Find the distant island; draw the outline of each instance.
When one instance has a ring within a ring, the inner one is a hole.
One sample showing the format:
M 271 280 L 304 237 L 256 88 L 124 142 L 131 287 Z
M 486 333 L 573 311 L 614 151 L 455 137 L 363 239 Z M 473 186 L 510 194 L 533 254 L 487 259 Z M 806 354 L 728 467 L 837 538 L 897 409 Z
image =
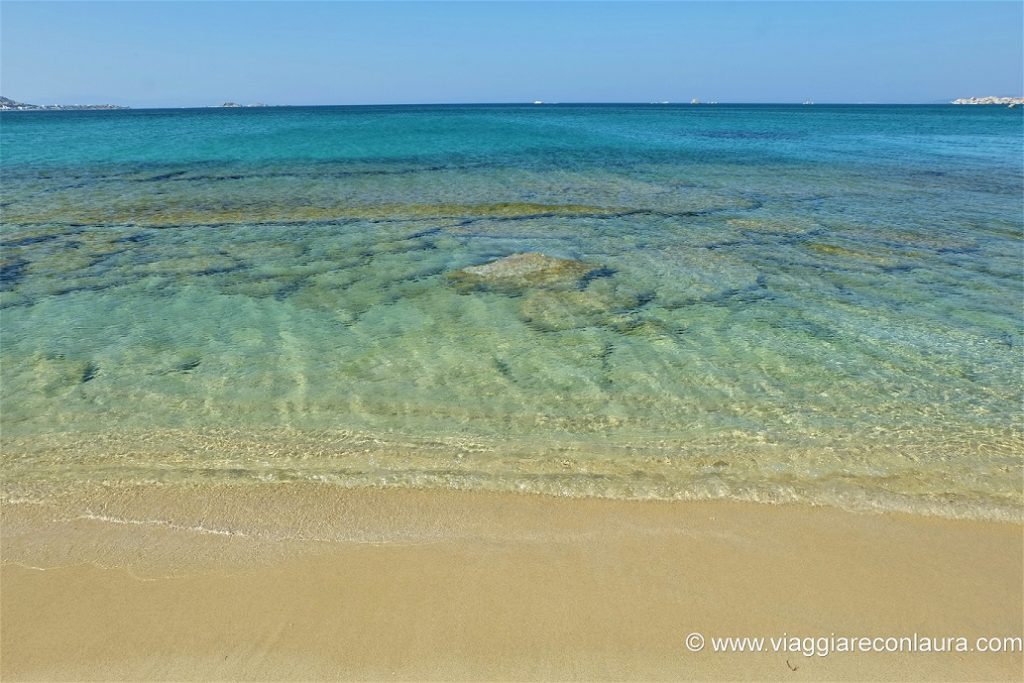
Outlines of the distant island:
M 952 104 L 961 105 L 1004 105 L 1015 106 L 1024 105 L 1024 97 L 1003 97 L 989 96 L 987 97 L 981 97 L 959 98 L 953 101 Z
M 108 104 L 70 105 L 61 105 L 57 104 L 49 105 L 39 105 L 17 102 L 6 97 L 0 97 L 0 111 L 50 111 L 81 110 L 115 110 L 128 109 L 128 107 Z
M 262 103 L 257 103 L 246 105 L 244 105 L 233 102 L 228 101 L 218 106 L 225 108 L 230 108 L 253 107 L 265 107 L 269 105 Z

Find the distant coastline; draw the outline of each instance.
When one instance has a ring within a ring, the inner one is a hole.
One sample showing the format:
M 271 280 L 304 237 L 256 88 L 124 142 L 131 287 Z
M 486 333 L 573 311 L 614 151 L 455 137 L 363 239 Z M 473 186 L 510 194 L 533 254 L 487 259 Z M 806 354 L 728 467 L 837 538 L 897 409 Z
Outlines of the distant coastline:
M 1006 97 L 989 96 L 985 97 L 980 97 L 958 98 L 950 103 L 957 105 L 1002 105 L 1015 106 L 1024 105 L 1024 97 Z
M 244 108 L 261 107 L 276 106 L 274 105 L 268 105 L 264 103 L 260 102 L 255 103 L 246 105 L 239 104 L 231 101 L 227 101 L 222 104 L 217 106 L 221 108 Z
M 128 109 L 128 107 L 108 104 L 64 105 L 55 104 L 51 105 L 39 105 L 17 102 L 9 98 L 4 97 L 0 97 L 0 111 L 56 111 L 79 110 L 119 110 Z
M 252 108 L 315 107 L 389 107 L 454 106 L 507 106 L 520 104 L 578 106 L 670 105 L 674 106 L 691 105 L 764 106 L 793 106 L 818 104 L 823 106 L 931 106 L 947 104 L 958 105 L 995 105 L 1015 107 L 1024 105 L 1024 97 L 987 96 L 958 98 L 950 101 L 914 102 L 815 102 L 809 100 L 801 102 L 721 102 L 717 101 L 703 102 L 698 100 L 684 101 L 618 102 L 425 102 L 381 103 L 313 104 L 268 104 L 261 102 L 246 104 L 229 101 L 218 104 L 180 106 L 145 106 L 140 109 L 197 109 Z M 0 111 L 64 111 L 87 110 L 130 110 L 134 107 L 109 104 L 56 104 L 40 105 L 21 102 L 5 97 L 0 97 Z

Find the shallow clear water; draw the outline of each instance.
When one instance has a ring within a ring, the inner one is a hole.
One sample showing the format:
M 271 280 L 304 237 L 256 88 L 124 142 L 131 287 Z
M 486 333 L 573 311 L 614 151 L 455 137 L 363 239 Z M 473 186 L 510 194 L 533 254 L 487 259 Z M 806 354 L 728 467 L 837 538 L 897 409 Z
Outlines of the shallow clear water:
M 999 107 L 545 106 L 366 107 L 7 113 L 0 117 L 2 192 L 2 436 L 8 490 L 89 481 L 328 481 L 346 485 L 444 486 L 622 497 L 794 500 L 977 517 L 1020 517 L 1022 489 L 1022 112 Z M 539 253 L 575 264 L 540 280 L 466 281 L 463 270 L 518 253 Z

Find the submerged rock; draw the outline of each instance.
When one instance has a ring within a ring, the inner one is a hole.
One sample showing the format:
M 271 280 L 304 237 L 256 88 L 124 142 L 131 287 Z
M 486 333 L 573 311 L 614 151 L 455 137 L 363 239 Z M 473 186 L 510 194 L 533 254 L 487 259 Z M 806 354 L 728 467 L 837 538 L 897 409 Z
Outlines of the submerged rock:
M 537 287 L 562 288 L 575 286 L 589 274 L 599 272 L 600 268 L 577 260 L 557 258 L 534 252 L 513 254 L 482 265 L 472 266 L 450 273 L 449 277 L 456 287 L 466 290 L 481 289 L 519 290 Z
M 90 360 L 81 358 L 68 358 L 62 353 L 46 353 L 38 352 L 19 370 L 28 374 L 25 386 L 33 392 L 46 396 L 55 396 L 65 394 L 73 389 L 94 379 L 100 372 L 98 364 Z
M 634 312 L 648 302 L 650 297 L 648 293 L 638 291 L 626 284 L 616 282 L 614 278 L 603 278 L 593 281 L 587 288 L 564 291 L 553 291 L 549 289 L 540 289 L 527 292 L 519 300 L 518 312 L 521 320 L 529 326 L 540 331 L 554 331 L 598 326 L 614 327 L 623 322 L 619 318 Z
M 619 279 L 612 269 L 575 260 L 552 257 L 538 253 L 518 253 L 481 265 L 468 267 L 448 274 L 455 287 L 463 291 L 488 291 L 502 293 L 516 298 L 518 316 L 523 323 L 537 331 L 554 332 L 592 327 L 620 328 L 633 326 L 632 316 L 655 297 L 653 290 Z

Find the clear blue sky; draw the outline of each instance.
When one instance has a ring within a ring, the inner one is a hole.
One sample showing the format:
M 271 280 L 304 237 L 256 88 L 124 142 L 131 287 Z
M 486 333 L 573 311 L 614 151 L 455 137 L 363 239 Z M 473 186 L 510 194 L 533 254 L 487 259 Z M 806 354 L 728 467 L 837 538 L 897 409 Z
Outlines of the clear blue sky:
M 547 101 L 554 102 L 674 101 L 771 102 L 932 102 L 973 95 L 1020 95 L 1024 78 L 1024 3 L 1018 2 L 789 2 L 704 3 L 642 2 L 411 2 L 0 2 L 0 95 L 35 103 L 113 103 L 134 106 L 205 106 L 225 101 L 306 104 Z

